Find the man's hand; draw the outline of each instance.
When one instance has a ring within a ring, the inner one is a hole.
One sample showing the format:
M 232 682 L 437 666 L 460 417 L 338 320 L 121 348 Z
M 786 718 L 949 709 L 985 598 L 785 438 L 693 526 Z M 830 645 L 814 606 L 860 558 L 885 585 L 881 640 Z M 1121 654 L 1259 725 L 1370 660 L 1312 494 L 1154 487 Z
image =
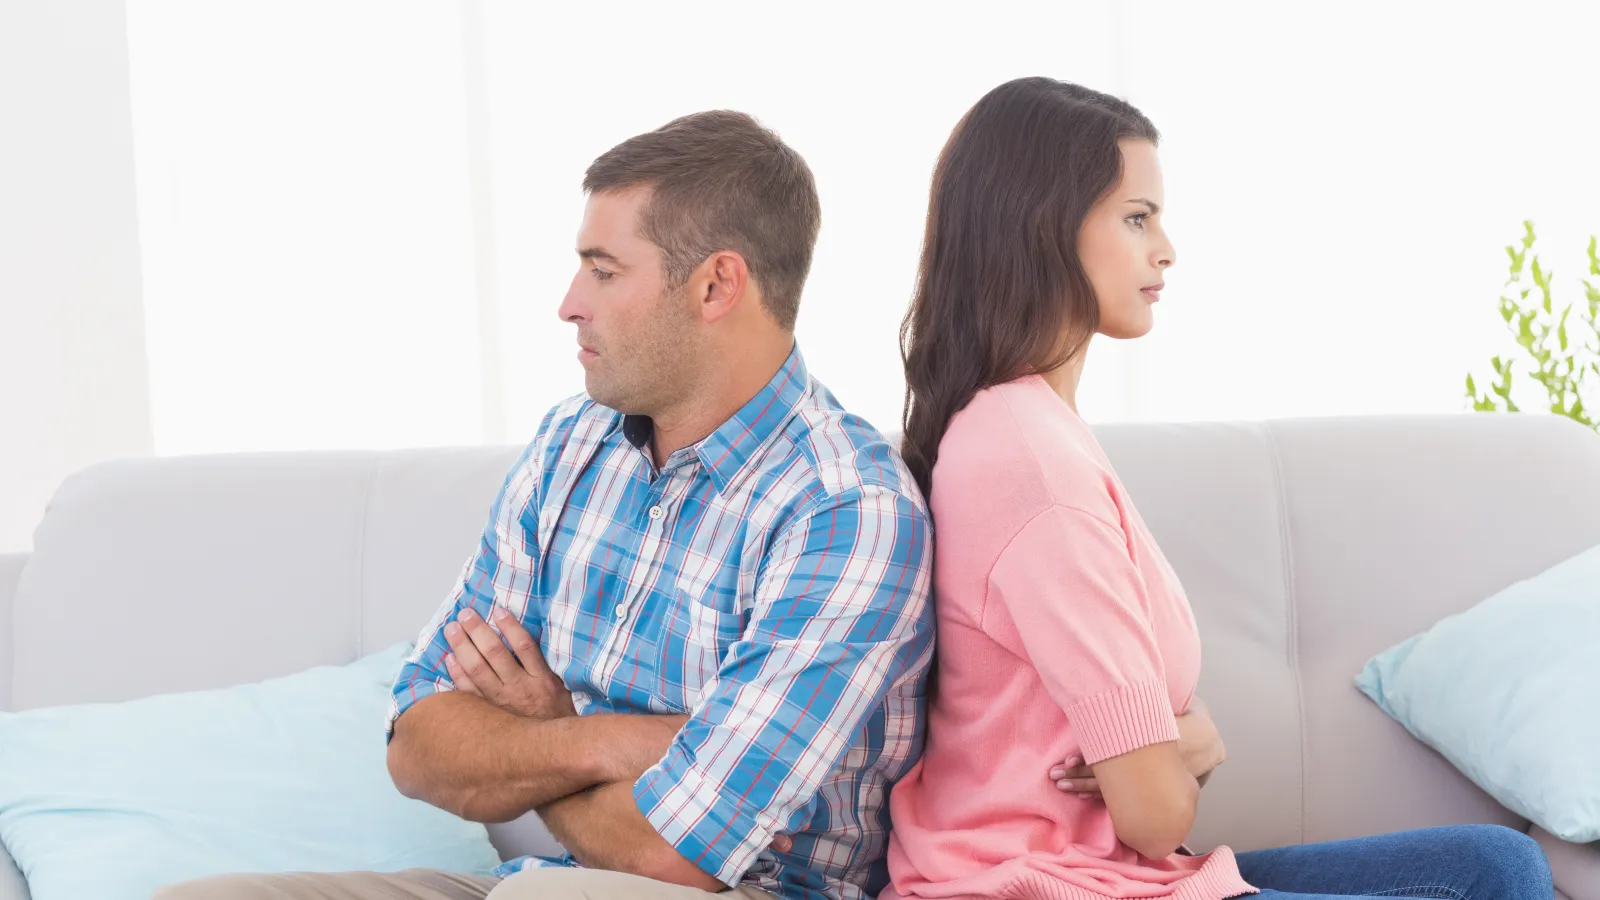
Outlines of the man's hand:
M 528 719 L 549 720 L 575 716 L 570 692 L 548 666 L 536 642 L 516 618 L 498 606 L 490 615 L 499 634 L 470 609 L 464 610 L 443 630 L 451 649 L 444 661 L 458 692 L 476 695 L 497 707 Z M 629 795 L 629 801 L 621 805 L 628 820 L 639 815 L 631 804 L 631 784 L 647 769 L 659 762 L 677 731 L 689 720 L 685 715 L 608 715 L 582 720 L 585 724 L 627 727 L 631 739 L 602 741 L 604 765 L 617 781 L 603 786 Z M 568 794 L 540 806 L 538 810 L 552 829 L 587 831 L 598 828 L 606 835 L 619 826 L 618 815 L 591 802 L 596 790 Z M 773 838 L 772 849 L 781 854 L 792 850 L 793 840 L 781 833 Z
M 524 717 L 546 720 L 576 715 L 570 692 L 548 666 L 537 643 L 517 619 L 504 609 L 497 606 L 491 615 L 498 633 L 471 609 L 461 610 L 455 622 L 445 626 L 444 632 L 452 652 L 445 656 L 447 670 L 457 690 L 476 695 L 501 708 Z
M 1225 761 L 1226 752 L 1219 733 L 1209 715 L 1209 708 L 1197 697 L 1184 715 L 1177 717 L 1179 736 L 1178 746 L 1186 768 L 1203 788 L 1211 772 Z M 1088 799 L 1099 799 L 1101 795 L 1099 784 L 1091 767 L 1085 764 L 1081 757 L 1070 757 L 1051 769 L 1049 776 L 1058 790 Z

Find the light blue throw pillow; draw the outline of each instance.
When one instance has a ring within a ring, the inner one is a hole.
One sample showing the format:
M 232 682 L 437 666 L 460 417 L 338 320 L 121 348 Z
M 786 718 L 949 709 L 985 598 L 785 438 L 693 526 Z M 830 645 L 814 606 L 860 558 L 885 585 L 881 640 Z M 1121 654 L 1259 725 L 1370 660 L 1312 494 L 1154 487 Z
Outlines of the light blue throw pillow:
M 1582 843 L 1600 840 L 1600 631 L 1600 547 L 1595 547 L 1534 577 L 1518 583 L 1372 658 L 1357 678 L 1356 686 L 1420 740 L 1432 747 L 1500 803 L 1566 841 Z
M 117 704 L 96 704 L 0 714 L 0 837 L 28 880 L 33 900 L 146 900 L 158 886 L 202 876 L 237 872 L 393 870 L 424 867 L 486 875 L 500 862 L 484 827 L 399 794 L 386 771 L 384 724 L 390 686 L 410 645 L 401 644 L 347 666 L 315 668 L 300 674 L 228 689 L 159 696 Z

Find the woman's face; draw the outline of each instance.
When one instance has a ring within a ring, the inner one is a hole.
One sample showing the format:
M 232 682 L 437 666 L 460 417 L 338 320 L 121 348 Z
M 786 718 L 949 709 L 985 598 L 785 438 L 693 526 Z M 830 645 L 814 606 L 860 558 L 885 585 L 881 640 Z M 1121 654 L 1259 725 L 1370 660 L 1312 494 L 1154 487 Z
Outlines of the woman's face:
M 1118 185 L 1095 205 L 1085 220 L 1079 239 L 1079 255 L 1098 300 L 1100 321 L 1097 332 L 1118 340 L 1144 336 L 1153 325 L 1152 309 L 1164 284 L 1164 271 L 1175 263 L 1175 250 L 1164 232 L 1161 216 L 1164 199 L 1162 178 L 1155 146 L 1147 141 L 1130 139 L 1119 142 L 1123 159 L 1122 176 Z

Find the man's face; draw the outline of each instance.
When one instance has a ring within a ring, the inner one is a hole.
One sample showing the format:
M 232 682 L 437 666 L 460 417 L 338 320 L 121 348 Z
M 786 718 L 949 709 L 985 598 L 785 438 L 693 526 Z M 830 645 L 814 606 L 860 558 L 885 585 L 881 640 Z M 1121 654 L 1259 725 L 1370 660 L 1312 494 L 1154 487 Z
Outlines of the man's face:
M 585 369 L 587 393 L 598 403 L 627 414 L 650 415 L 679 401 L 691 379 L 702 324 L 696 306 L 681 288 L 668 291 L 659 248 L 637 234 L 638 213 L 649 197 L 648 188 L 590 195 L 577 239 L 579 268 L 558 311 L 562 321 L 578 325 L 579 360 Z

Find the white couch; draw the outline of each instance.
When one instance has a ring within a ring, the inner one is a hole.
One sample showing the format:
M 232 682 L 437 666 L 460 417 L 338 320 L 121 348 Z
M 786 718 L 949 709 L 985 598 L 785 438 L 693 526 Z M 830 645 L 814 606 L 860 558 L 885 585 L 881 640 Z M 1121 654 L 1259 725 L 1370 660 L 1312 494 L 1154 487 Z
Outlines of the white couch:
M 1448 823 L 1489 822 L 1529 829 L 1378 711 L 1351 684 L 1368 656 L 1600 540 L 1600 438 L 1567 420 L 1537 416 L 1463 415 L 1101 427 L 1098 434 L 1191 595 L 1206 650 L 1202 685 L 1231 754 L 1206 789 L 1193 845 L 1250 849 Z M 354 658 L 415 635 L 443 597 L 484 524 L 487 507 L 517 449 L 508 447 L 394 452 L 267 454 L 127 461 L 95 466 L 64 483 L 37 530 L 32 557 L 0 557 L 0 709 L 23 709 L 236 684 Z M 1570 900 L 1600 900 L 1600 845 L 1568 846 L 1535 829 L 1553 863 L 1557 887 Z M 490 830 L 503 854 L 553 847 L 541 825 L 532 817 Z M 0 853 L 0 900 L 26 899 L 25 883 Z

